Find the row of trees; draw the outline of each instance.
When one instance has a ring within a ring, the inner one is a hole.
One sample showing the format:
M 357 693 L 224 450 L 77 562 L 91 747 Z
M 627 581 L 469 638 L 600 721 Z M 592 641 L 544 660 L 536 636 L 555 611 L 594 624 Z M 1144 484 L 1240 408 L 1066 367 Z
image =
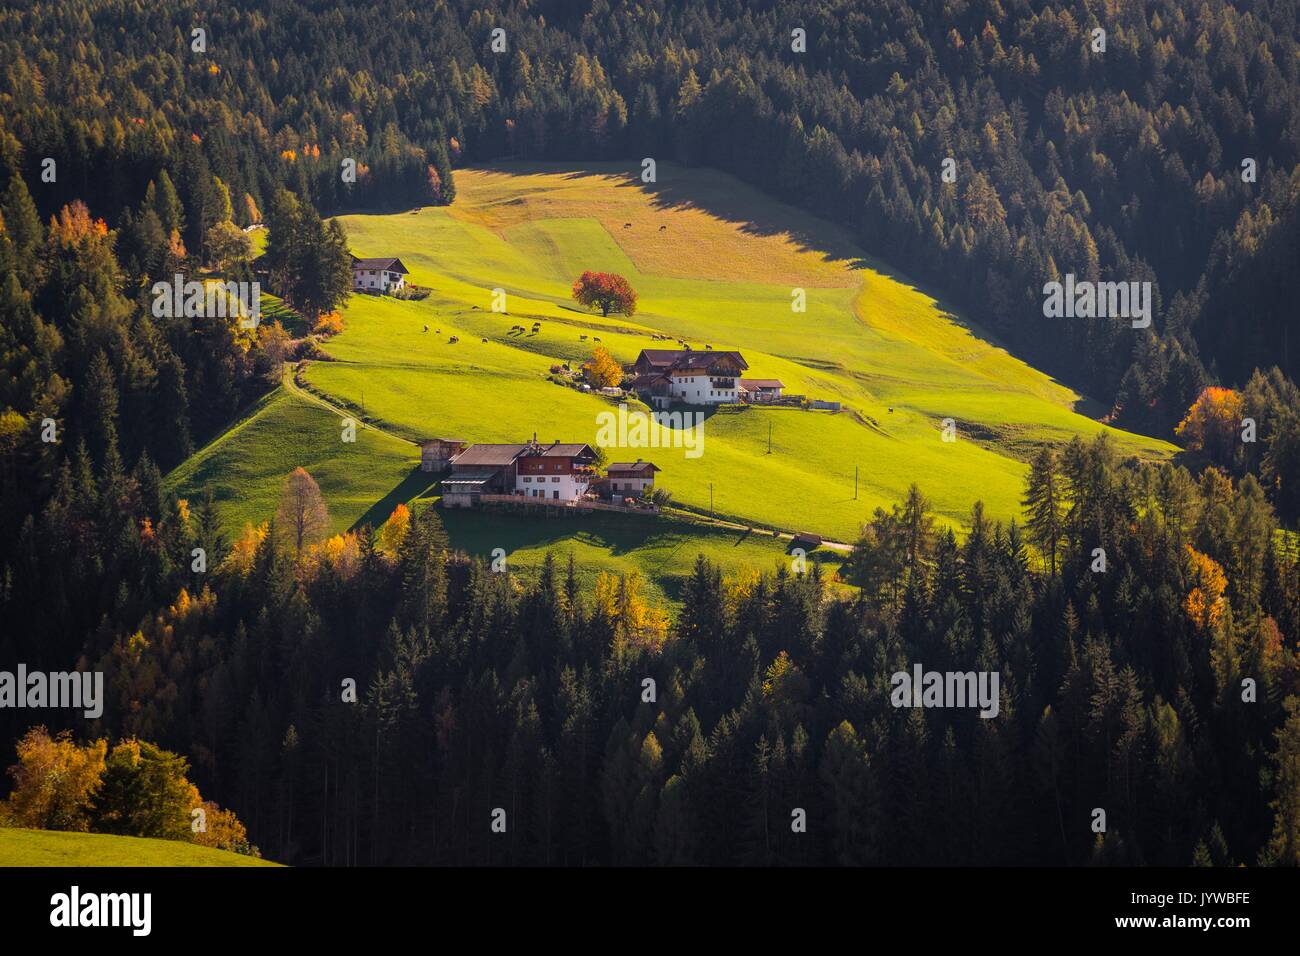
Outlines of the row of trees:
M 199 443 L 226 426 L 243 406 L 279 381 L 284 360 L 294 353 L 293 336 L 339 327 L 335 311 L 351 293 L 351 258 L 341 223 L 324 223 L 313 208 L 285 189 L 276 193 L 269 213 L 267 253 L 257 264 L 266 292 L 276 292 L 298 311 L 267 312 L 255 328 L 243 326 L 234 312 L 163 317 L 156 315 L 154 283 L 201 281 L 207 276 L 246 281 L 254 279 L 249 238 L 229 219 L 229 204 L 207 235 L 206 254 L 189 252 L 183 239 L 187 212 L 165 170 L 147 186 L 139 206 L 124 213 L 122 229 L 112 229 L 79 201 L 64 207 L 44 226 L 24 179 L 13 175 L 0 196 L 0 492 L 0 533 L 12 536 L 54 491 L 60 474 L 83 443 L 91 463 L 122 473 L 139 461 L 165 471 L 182 462 Z M 277 316 L 287 316 L 293 329 L 285 330 Z
M 1288 6 L 1209 0 L 1192 11 L 1174 0 L 1097 6 L 1077 0 L 1038 10 L 1019 4 L 954 6 L 946 0 L 890 0 L 847 14 L 821 0 L 742 8 L 723 2 L 661 2 L 652 17 L 628 17 L 618 5 L 599 4 L 580 16 L 563 5 L 383 3 L 379 9 L 317 9 L 298 0 L 273 0 L 253 15 L 204 0 L 187 9 L 119 10 L 113 45 L 88 44 L 77 24 L 85 0 L 68 0 L 0 23 L 7 72 L 0 79 L 0 165 L 36 183 L 46 157 L 58 160 L 58 178 L 40 190 L 43 214 L 79 197 L 117 226 L 118 211 L 136 205 L 148 182 L 169 169 L 185 212 L 184 244 L 199 253 L 222 205 L 220 180 L 244 226 L 284 187 L 327 212 L 362 204 L 451 202 L 454 163 L 514 156 L 530 159 L 674 158 L 717 165 L 781 197 L 847 225 L 866 248 L 939 287 L 1037 361 L 1108 401 L 1129 424 L 1170 428 L 1210 375 L 1241 386 L 1255 368 L 1275 363 L 1293 380 L 1299 360 L 1288 344 L 1300 156 L 1294 18 Z M 1104 320 L 1078 320 L 1043 334 L 1041 288 L 1064 274 L 1155 283 L 1158 315 L 1154 330 L 1136 335 Z M 197 23 L 207 24 L 208 44 L 197 51 L 185 39 Z
M 1300 101 L 1293 16 L 1288 6 L 1209 0 L 1191 12 L 1175 0 L 1096 6 L 1079 0 L 1047 8 L 892 0 L 847 15 L 822 0 L 740 8 L 721 2 L 662 2 L 644 19 L 603 3 L 579 16 L 563 5 L 382 3 L 381 9 L 317 9 L 298 0 L 272 0 L 254 15 L 202 0 L 191 9 L 116 10 L 121 26 L 112 45 L 89 44 L 76 24 L 91 16 L 83 0 L 68 0 L 0 21 L 0 45 L 10 66 L 0 78 L 0 177 L 35 183 L 42 217 L 79 198 L 126 238 L 122 260 L 129 274 L 158 271 L 154 259 L 184 250 L 206 262 L 226 254 L 208 248 L 223 217 L 241 226 L 258 221 L 283 188 L 321 211 L 454 200 L 453 164 L 511 157 L 556 160 L 656 157 L 711 164 L 848 228 L 862 247 L 938 289 L 1036 363 L 1101 400 L 1121 425 L 1168 434 L 1205 385 L 1243 388 L 1255 370 L 1275 365 L 1293 382 L 1299 360 L 1290 345 L 1300 198 Z M 1079 279 L 1151 282 L 1155 322 L 1142 331 L 1110 318 L 1078 318 L 1045 328 L 1041 289 L 1067 273 Z M 666 202 L 704 202 L 677 190 L 667 166 L 655 188 Z M 217 379 L 219 415 L 236 389 L 230 369 Z M 206 23 L 207 43 L 200 51 L 184 41 L 196 23 Z
M 14 785 L 6 802 L 0 804 L 0 824 L 27 828 L 102 833 L 184 841 L 258 857 L 258 849 L 248 843 L 245 828 L 232 813 L 202 799 L 197 788 L 187 779 L 188 761 L 145 741 L 124 739 L 110 748 L 103 738 L 78 746 L 66 731 L 52 738 L 44 727 L 34 727 L 16 744 L 18 762 L 9 769 Z
M 108 704 L 102 722 L 72 726 L 91 737 L 138 738 L 192 756 L 196 783 L 238 813 L 252 840 L 274 858 L 297 863 L 1153 863 L 1299 863 L 1300 779 L 1287 755 L 1300 745 L 1300 670 L 1291 636 L 1300 632 L 1300 562 L 1279 544 L 1272 509 L 1256 483 L 1210 469 L 1199 481 L 1177 466 L 1120 462 L 1104 439 L 1074 443 L 1036 468 L 1027 486 L 1028 527 L 990 523 L 977 504 L 962 542 L 931 515 L 921 491 L 872 519 L 844 574 L 862 587 L 854 597 L 830 589 L 817 564 L 800 576 L 784 567 L 725 576 L 701 557 L 681 582 L 676 622 L 651 603 L 635 574 L 584 582 L 579 567 L 550 559 L 524 581 L 450 549 L 436 509 L 398 510 L 384 526 L 325 537 L 316 487 L 304 472 L 289 480 L 280 510 L 264 525 L 227 538 L 206 502 L 196 508 L 161 494 L 147 475 L 83 471 L 22 531 L 0 593 L 2 656 L 52 668 L 78 657 L 106 673 Z M 894 708 L 890 676 L 919 662 L 928 670 L 999 672 L 999 716 L 984 720 L 971 710 Z M 22 735 L 17 711 L 5 710 L 3 732 Z M 210 561 L 197 573 L 189 556 L 201 545 Z M 1091 829 L 1096 807 L 1107 811 L 1106 833 Z

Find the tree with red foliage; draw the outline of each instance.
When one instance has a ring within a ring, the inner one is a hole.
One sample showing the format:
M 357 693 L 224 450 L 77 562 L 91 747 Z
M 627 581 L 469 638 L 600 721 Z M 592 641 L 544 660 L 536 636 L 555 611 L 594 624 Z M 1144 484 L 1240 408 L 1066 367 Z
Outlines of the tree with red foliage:
M 572 293 L 574 299 L 587 308 L 600 308 L 603 316 L 608 316 L 611 312 L 620 313 L 629 317 L 635 313 L 637 302 L 637 294 L 624 277 L 616 274 L 587 271 L 574 283 Z

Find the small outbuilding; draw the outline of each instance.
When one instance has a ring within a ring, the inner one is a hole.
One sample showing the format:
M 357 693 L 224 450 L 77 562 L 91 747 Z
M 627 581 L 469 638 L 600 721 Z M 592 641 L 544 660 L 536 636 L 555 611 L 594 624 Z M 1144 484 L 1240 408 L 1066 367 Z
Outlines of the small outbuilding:
M 467 447 L 468 442 L 458 439 L 432 438 L 420 442 L 421 454 L 421 470 L 425 472 L 439 473 L 446 470 L 450 465 L 452 459 Z
M 642 496 L 646 491 L 654 489 L 654 474 L 661 470 L 651 462 L 639 460 L 631 463 L 613 463 L 606 468 L 610 497 L 627 496 Z

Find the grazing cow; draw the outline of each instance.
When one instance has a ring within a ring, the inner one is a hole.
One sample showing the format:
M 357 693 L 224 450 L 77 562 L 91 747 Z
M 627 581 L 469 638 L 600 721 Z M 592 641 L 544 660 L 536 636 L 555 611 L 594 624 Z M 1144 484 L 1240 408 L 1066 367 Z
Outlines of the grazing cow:
M 487 337 L 483 337 L 482 339 L 482 343 L 486 344 L 488 342 L 488 338 Z
M 451 344 L 455 344 L 459 342 L 459 337 L 455 335 L 451 336 L 449 341 Z
M 666 225 L 660 225 L 658 232 L 662 232 L 666 231 Z
M 585 334 L 581 335 L 580 336 L 580 341 L 584 341 L 589 337 Z
M 426 323 L 423 327 L 423 332 L 426 333 L 429 331 L 429 327 Z
M 889 407 L 888 410 L 888 412 L 892 414 L 894 412 L 894 408 L 893 407 Z
M 602 340 L 598 337 L 593 337 L 593 341 L 598 343 Z
M 706 344 L 705 346 L 706 350 L 712 350 L 712 348 L 711 344 Z
M 630 222 L 626 222 L 623 227 L 623 228 L 628 229 L 626 228 L 631 228 L 632 224 Z

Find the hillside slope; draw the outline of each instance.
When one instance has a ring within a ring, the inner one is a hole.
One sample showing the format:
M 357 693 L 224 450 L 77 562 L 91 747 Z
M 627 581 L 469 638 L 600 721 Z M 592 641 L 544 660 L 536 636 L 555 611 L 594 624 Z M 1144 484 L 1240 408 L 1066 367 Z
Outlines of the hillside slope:
M 178 841 L 90 833 L 4 828 L 0 828 L 0 867 L 21 866 L 51 867 L 56 866 L 148 866 L 225 867 L 280 866 L 270 861 Z
M 754 526 L 815 531 L 835 540 L 851 540 L 872 509 L 899 501 L 913 481 L 919 483 L 943 521 L 959 528 L 978 498 L 993 518 L 1018 516 L 1027 459 L 1037 445 L 1108 430 L 1124 454 L 1164 458 L 1176 449 L 1164 442 L 1111 429 L 1082 414 L 1084 398 L 1015 358 L 912 284 L 860 254 L 842 231 L 713 171 L 660 164 L 658 184 L 643 185 L 623 167 L 506 166 L 457 171 L 459 197 L 454 207 L 343 217 L 354 254 L 399 257 L 431 295 L 421 302 L 356 295 L 345 310 L 346 330 L 325 344 L 332 361 L 314 361 L 303 376 L 309 387 L 338 405 L 358 409 L 393 436 L 409 439 L 438 435 L 492 443 L 538 438 L 595 442 L 599 413 L 615 410 L 613 402 L 547 381 L 550 365 L 588 359 L 596 337 L 622 362 L 630 362 L 661 333 L 694 345 L 742 350 L 754 377 L 780 377 L 789 392 L 843 403 L 843 412 L 742 408 L 712 411 L 704 424 L 704 455 L 690 460 L 678 449 L 609 449 L 611 459 L 649 457 L 663 469 L 658 481 L 685 507 Z M 339 530 L 358 520 L 381 521 L 396 501 L 438 493 L 415 469 L 417 450 L 369 430 L 353 446 L 339 442 L 337 418 L 295 396 L 278 395 L 176 472 L 172 485 L 191 494 L 212 481 L 228 515 L 238 522 L 270 515 L 282 475 L 301 463 L 319 479 Z M 639 312 L 629 321 L 576 309 L 570 284 L 585 269 L 621 272 L 640 293 Z M 505 290 L 507 315 L 491 312 L 495 289 Z M 956 442 L 942 441 L 943 421 L 952 418 L 959 432 Z M 807 312 L 790 308 L 796 288 L 807 294 Z

